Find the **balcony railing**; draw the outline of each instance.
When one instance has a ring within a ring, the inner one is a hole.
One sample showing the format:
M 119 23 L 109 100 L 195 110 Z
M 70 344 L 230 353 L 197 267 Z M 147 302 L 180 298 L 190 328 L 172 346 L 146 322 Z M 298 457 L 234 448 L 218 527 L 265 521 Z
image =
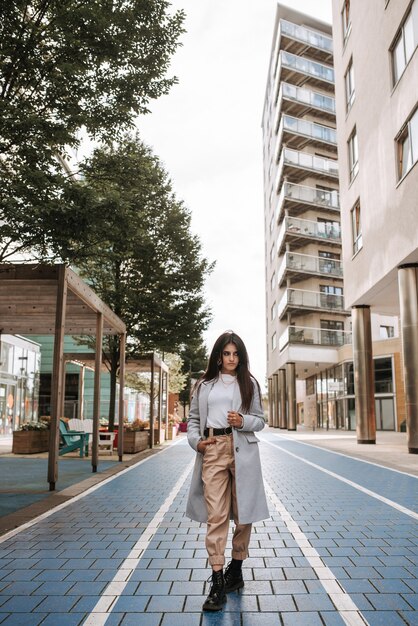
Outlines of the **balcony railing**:
M 286 252 L 278 272 L 278 283 L 281 283 L 286 272 L 290 271 L 294 273 L 311 274 L 323 276 L 329 276 L 339 278 L 343 278 L 343 268 L 341 260 L 320 257 L 292 252 Z
M 306 27 L 294 24 L 283 19 L 280 19 L 280 32 L 301 42 L 328 52 L 332 55 L 333 49 L 333 41 L 331 37 L 317 33 L 317 32 Z
M 331 208 L 340 211 L 339 194 L 337 190 L 329 191 L 322 190 L 302 185 L 286 182 L 282 186 L 280 194 L 279 205 L 280 206 L 285 198 L 294 201 L 299 201 L 303 203 L 310 204 L 322 207 Z
M 289 149 L 291 148 L 283 148 L 281 154 L 278 165 L 278 170 L 274 188 L 279 189 L 284 167 L 287 166 L 293 166 L 302 170 L 307 170 L 315 173 L 319 175 L 323 175 L 338 179 L 338 163 L 337 161 L 321 157 L 305 152 Z
M 289 344 L 299 344 L 325 346 L 332 346 L 337 347 L 352 343 L 352 336 L 350 332 L 339 330 L 334 330 L 296 326 L 289 326 L 279 339 L 279 349 L 281 350 Z
M 337 138 L 335 129 L 306 120 L 287 115 L 283 115 L 279 127 L 279 137 L 284 130 L 322 142 L 337 145 Z
M 281 50 L 279 59 L 278 70 L 282 67 L 302 73 L 310 77 L 324 81 L 328 83 L 335 83 L 335 78 L 334 69 L 331 67 L 315 61 Z
M 320 93 L 306 88 L 297 86 L 286 82 L 281 82 L 280 87 L 274 122 L 274 129 L 277 131 L 282 111 L 285 109 L 284 102 L 295 112 L 295 107 L 301 107 L 304 112 L 308 109 L 315 111 L 319 111 L 321 115 L 334 120 L 336 115 L 335 106 L 335 98 Z
M 343 295 L 325 293 L 306 290 L 294 289 L 286 289 L 285 293 L 278 305 L 278 315 L 280 319 L 287 308 L 298 308 L 310 310 L 324 310 L 332 312 L 344 312 L 344 300 Z
M 341 230 L 340 223 L 331 221 L 324 222 L 320 222 L 287 216 L 284 220 L 278 236 L 278 250 L 280 250 L 287 235 L 299 238 L 310 238 L 330 243 L 340 244 L 341 240 Z
M 280 86 L 279 100 L 285 98 L 299 103 L 305 105 L 319 109 L 327 113 L 334 114 L 336 113 L 335 98 L 303 87 L 299 87 L 290 83 L 282 82 Z

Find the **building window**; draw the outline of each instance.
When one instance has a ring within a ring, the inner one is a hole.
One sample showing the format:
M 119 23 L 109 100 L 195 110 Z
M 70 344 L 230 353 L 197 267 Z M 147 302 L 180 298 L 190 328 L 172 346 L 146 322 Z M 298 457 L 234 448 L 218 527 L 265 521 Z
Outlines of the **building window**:
M 397 140 L 398 150 L 398 171 L 399 179 L 402 179 L 405 175 L 412 167 L 418 159 L 418 109 L 416 109 L 414 113 L 405 125 Z
M 398 82 L 406 66 L 413 54 L 418 44 L 418 0 L 414 0 L 410 10 L 407 15 L 396 37 L 391 51 L 392 55 L 393 74 L 394 84 Z
M 273 272 L 271 279 L 271 290 L 273 291 L 275 287 L 275 272 Z
M 353 254 L 355 254 L 363 247 L 362 240 L 361 212 L 360 203 L 358 200 L 357 202 L 351 211 L 352 233 L 353 247 Z
M 393 385 L 392 362 L 392 357 L 386 357 L 384 358 L 378 358 L 374 360 L 375 391 L 375 393 L 393 393 Z
M 332 320 L 320 320 L 321 336 L 321 345 L 344 345 L 344 324 L 342 321 Z
M 343 38 L 344 42 L 344 44 L 351 31 L 350 7 L 350 0 L 344 0 L 342 12 L 341 14 L 342 16 Z
M 354 179 L 358 172 L 358 141 L 357 136 L 356 129 L 354 129 L 348 141 L 349 161 L 349 165 L 350 183 Z
M 355 99 L 355 92 L 354 75 L 353 62 L 351 57 L 345 76 L 345 81 L 346 103 L 346 108 L 347 112 L 350 110 Z
M 276 332 L 274 332 L 271 339 L 271 347 L 273 351 L 276 349 L 277 345 L 277 336 Z
M 271 319 L 272 321 L 276 318 L 276 314 L 277 306 L 276 308 L 276 303 L 275 301 L 271 308 Z
M 394 336 L 394 327 L 392 326 L 380 325 L 380 338 L 383 339 L 393 338 Z

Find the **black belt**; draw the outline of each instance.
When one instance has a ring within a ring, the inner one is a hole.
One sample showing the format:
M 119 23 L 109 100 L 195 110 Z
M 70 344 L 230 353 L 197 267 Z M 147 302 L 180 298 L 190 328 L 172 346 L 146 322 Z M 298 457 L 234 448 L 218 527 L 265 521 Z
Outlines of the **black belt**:
M 225 428 L 206 428 L 204 431 L 204 437 L 213 436 L 228 435 L 232 433 L 232 427 L 227 427 Z M 212 432 L 211 436 L 209 431 L 213 431 Z

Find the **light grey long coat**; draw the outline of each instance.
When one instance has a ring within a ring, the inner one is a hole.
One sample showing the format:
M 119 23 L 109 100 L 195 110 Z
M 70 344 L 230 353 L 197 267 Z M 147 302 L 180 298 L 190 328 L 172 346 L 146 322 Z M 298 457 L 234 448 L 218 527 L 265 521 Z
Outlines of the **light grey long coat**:
M 260 395 L 256 384 L 254 384 L 254 394 L 253 401 L 248 414 L 243 415 L 244 424 L 241 429 L 233 428 L 236 476 L 236 488 L 239 523 L 245 524 L 269 518 L 269 514 L 265 494 L 258 445 L 259 440 L 253 432 L 262 430 L 265 425 Z M 189 444 L 197 453 L 191 483 L 186 513 L 191 519 L 200 522 L 207 522 L 207 510 L 204 497 L 202 477 L 202 463 L 203 455 L 197 452 L 197 443 L 204 435 L 208 410 L 208 397 L 211 390 L 216 381 L 208 381 L 201 384 L 198 391 L 194 393 L 190 408 L 187 433 Z M 240 388 L 236 384 L 233 400 L 232 410 L 240 412 L 241 402 Z

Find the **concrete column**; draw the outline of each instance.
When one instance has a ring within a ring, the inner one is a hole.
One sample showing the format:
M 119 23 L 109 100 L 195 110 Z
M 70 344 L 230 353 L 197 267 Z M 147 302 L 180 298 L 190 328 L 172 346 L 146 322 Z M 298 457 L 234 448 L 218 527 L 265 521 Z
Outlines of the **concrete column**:
M 269 426 L 273 426 L 273 379 L 269 377 L 268 382 L 268 424 Z
M 287 397 L 287 408 L 288 414 L 287 425 L 287 429 L 292 431 L 296 430 L 297 417 L 296 396 L 296 384 L 295 367 L 295 363 L 287 363 L 286 366 Z
M 287 417 L 286 394 L 286 373 L 285 369 L 280 369 L 279 372 L 279 428 L 283 429 L 287 429 Z
M 405 389 L 407 440 L 409 453 L 418 454 L 418 264 L 407 264 L 399 267 L 398 276 L 400 303 L 401 330 Z
M 273 402 L 274 406 L 273 411 L 273 427 L 278 429 L 279 425 L 279 389 L 278 374 L 274 374 L 272 383 L 273 391 Z
M 376 424 L 375 409 L 374 386 L 374 367 L 372 349 L 371 326 L 371 315 L 369 306 L 364 305 L 352 308 L 352 324 L 354 375 L 357 444 L 376 444 Z

